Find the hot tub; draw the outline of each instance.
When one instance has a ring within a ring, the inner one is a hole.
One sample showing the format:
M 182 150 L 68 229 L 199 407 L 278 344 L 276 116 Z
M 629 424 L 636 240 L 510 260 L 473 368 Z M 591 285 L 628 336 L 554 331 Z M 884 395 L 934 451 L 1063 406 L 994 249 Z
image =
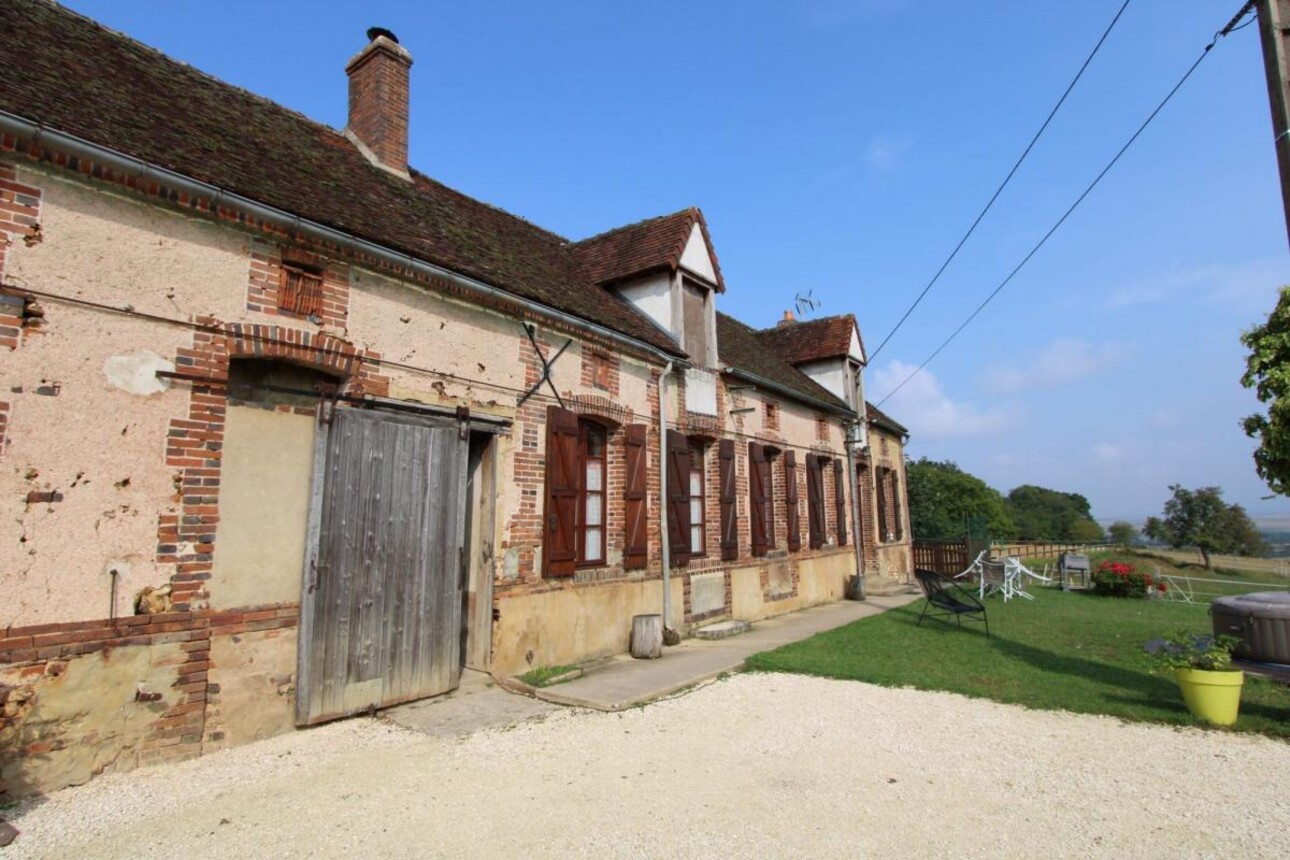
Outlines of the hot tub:
M 1235 650 L 1234 657 L 1259 662 L 1290 664 L 1290 592 L 1262 592 L 1242 595 L 1222 597 L 1212 600 L 1211 611 L 1214 635 L 1235 635 L 1243 641 Z

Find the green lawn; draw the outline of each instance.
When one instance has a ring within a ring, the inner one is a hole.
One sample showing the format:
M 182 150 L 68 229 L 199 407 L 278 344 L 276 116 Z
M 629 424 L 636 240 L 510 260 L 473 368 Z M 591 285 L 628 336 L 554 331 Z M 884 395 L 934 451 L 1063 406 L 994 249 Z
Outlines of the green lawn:
M 961 629 L 934 617 L 917 626 L 922 600 L 779 649 L 755 655 L 748 661 L 749 669 L 790 672 L 957 693 L 1036 708 L 1111 715 L 1128 720 L 1197 726 L 1186 710 L 1173 678 L 1154 674 L 1143 643 L 1181 629 L 1210 632 L 1206 607 L 1167 602 L 1108 598 L 1086 593 L 1041 589 L 1034 601 L 986 599 L 992 635 L 987 639 L 980 624 L 967 624 Z M 1290 738 L 1290 687 L 1247 676 L 1238 723 L 1232 730 Z

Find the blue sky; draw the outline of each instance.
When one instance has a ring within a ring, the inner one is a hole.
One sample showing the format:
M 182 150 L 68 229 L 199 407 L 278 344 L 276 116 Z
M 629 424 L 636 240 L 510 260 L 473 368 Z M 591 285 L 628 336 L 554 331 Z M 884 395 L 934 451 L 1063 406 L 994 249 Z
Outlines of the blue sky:
M 346 122 L 345 61 L 363 46 L 368 25 L 389 27 L 413 53 L 411 162 L 440 181 L 573 238 L 694 204 L 704 209 L 728 285 L 720 308 L 754 325 L 769 326 L 806 289 L 824 303 L 818 314 L 854 312 L 871 349 L 880 343 L 983 206 L 1122 2 L 1085 0 L 1078 3 L 819 0 L 797 3 L 305 3 L 71 1 L 69 6 L 206 71 L 339 128 Z M 1170 483 L 1219 486 L 1257 517 L 1290 517 L 1290 499 L 1266 500 L 1238 422 L 1258 404 L 1238 383 L 1244 365 L 1239 333 L 1268 314 L 1290 267 L 1256 26 L 1225 39 L 1097 190 L 976 322 L 884 408 L 912 429 L 910 455 L 953 460 L 1003 491 L 1028 482 L 1087 495 L 1099 519 L 1158 514 Z M 1141 122 L 1240 5 L 1239 0 L 1134 0 L 1085 77 L 970 243 L 870 369 L 869 395 L 878 400 L 943 339 L 1028 251 Z

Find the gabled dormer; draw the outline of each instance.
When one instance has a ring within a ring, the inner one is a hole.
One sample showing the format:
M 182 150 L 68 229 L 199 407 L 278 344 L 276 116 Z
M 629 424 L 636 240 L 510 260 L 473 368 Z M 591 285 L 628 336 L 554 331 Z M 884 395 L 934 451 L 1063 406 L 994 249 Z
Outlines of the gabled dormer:
M 868 361 L 854 315 L 840 315 L 805 321 L 796 321 L 791 311 L 786 311 L 783 320 L 773 328 L 759 331 L 756 335 L 760 341 L 797 369 L 855 409 L 861 404 L 861 371 Z
M 703 215 L 698 208 L 689 209 L 622 227 L 576 243 L 573 251 L 592 280 L 626 300 L 668 334 L 686 352 L 695 369 L 715 369 L 718 360 L 714 295 L 726 289 Z

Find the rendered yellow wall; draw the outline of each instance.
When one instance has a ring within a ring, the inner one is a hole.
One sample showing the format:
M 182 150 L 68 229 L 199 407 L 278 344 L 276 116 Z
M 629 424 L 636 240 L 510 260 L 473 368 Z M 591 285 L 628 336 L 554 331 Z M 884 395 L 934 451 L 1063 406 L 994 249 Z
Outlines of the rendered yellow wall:
M 662 610 L 662 582 L 656 579 L 649 581 L 628 581 L 569 588 L 508 597 L 500 602 L 500 619 L 494 623 L 494 645 L 493 672 L 500 674 L 519 674 L 533 668 L 579 663 L 628 651 L 633 616 L 639 614 L 659 614 Z M 678 629 L 681 624 L 682 583 L 674 578 L 671 584 L 671 626 Z
M 732 617 L 741 620 L 754 621 L 783 614 L 816 605 L 837 601 L 843 597 L 846 579 L 854 572 L 854 555 L 845 548 L 808 558 L 792 559 L 797 590 L 796 596 L 769 600 L 761 587 L 760 566 L 755 565 L 732 569 L 731 574 Z
M 18 704 L 11 689 L 5 719 L 0 721 L 0 749 L 36 748 L 35 752 L 22 759 L 4 759 L 0 767 L 0 783 L 13 797 L 83 783 L 100 772 L 130 770 L 138 764 L 139 748 L 155 721 L 182 696 L 172 686 L 177 666 L 188 658 L 180 643 L 112 649 L 64 661 L 61 674 L 30 674 L 30 670 L 18 667 L 0 667 L 0 683 L 30 697 Z M 162 694 L 158 701 L 135 701 L 136 690 Z
M 236 745 L 273 736 L 293 729 L 297 633 L 295 629 L 252 632 L 231 636 L 213 636 L 211 640 L 211 659 L 210 682 L 218 685 L 218 693 L 210 695 L 205 728 L 206 750 Z
M 300 597 L 306 529 L 311 490 L 316 419 L 311 416 L 276 412 L 248 406 L 231 406 L 227 409 L 219 502 L 221 518 L 210 583 L 211 608 L 220 609 L 298 601 Z

